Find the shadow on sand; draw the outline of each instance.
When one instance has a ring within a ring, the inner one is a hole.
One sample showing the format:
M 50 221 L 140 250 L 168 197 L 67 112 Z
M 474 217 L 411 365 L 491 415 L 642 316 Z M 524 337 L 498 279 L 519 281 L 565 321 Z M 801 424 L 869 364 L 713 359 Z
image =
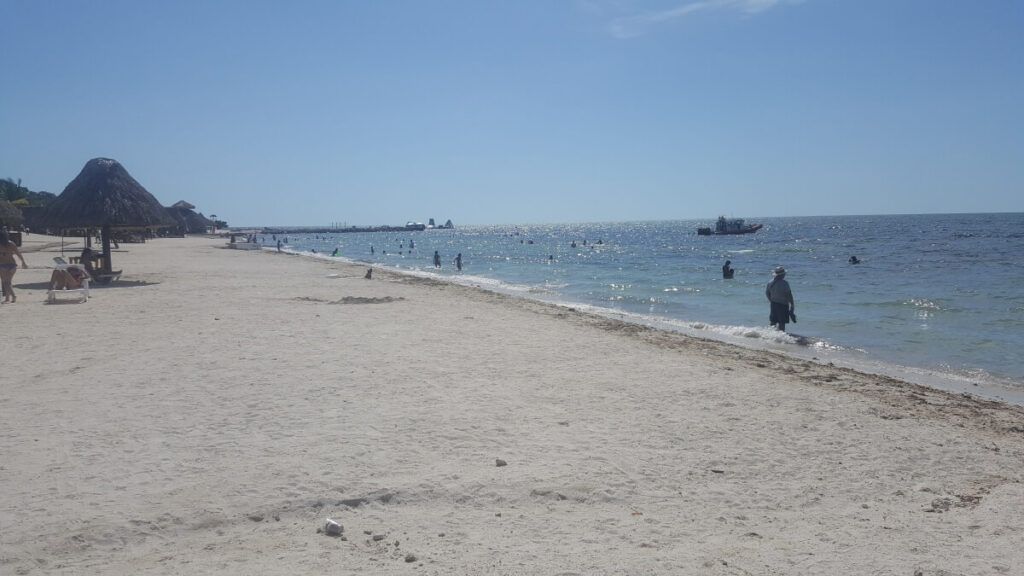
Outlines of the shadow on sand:
M 90 282 L 90 291 L 97 290 L 101 291 L 116 288 L 128 288 L 149 286 L 159 284 L 159 282 L 148 282 L 141 280 L 127 280 L 119 279 L 106 284 L 99 284 L 94 282 Z M 50 287 L 49 282 L 37 282 L 33 283 L 13 284 L 14 288 L 18 289 L 33 290 L 41 290 L 48 291 Z

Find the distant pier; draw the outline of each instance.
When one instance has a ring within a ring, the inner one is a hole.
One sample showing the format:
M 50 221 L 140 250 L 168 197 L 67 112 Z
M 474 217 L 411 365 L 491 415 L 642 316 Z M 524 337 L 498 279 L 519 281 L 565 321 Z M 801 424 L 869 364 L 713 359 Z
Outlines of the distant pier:
M 261 229 L 261 234 L 311 234 L 378 232 L 409 232 L 422 231 L 430 229 L 453 229 L 454 225 L 450 219 L 442 225 L 436 227 L 432 217 L 427 225 L 420 222 L 409 222 L 403 226 L 382 225 L 378 226 L 349 226 L 307 227 L 265 227 Z
M 261 230 L 261 234 L 305 234 L 312 233 L 316 234 L 331 233 L 385 232 L 398 232 L 421 231 L 426 230 L 427 226 L 423 224 L 413 224 L 415 225 L 395 226 L 386 226 L 388 225 L 363 227 L 359 226 L 343 227 L 266 227 Z

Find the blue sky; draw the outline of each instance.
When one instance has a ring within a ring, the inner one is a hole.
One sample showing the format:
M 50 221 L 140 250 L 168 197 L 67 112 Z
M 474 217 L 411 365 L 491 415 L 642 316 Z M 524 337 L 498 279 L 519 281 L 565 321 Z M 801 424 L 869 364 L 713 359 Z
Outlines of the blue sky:
M 115 157 L 165 205 L 184 199 L 237 225 L 394 224 L 433 218 L 467 224 L 632 220 L 841 214 L 1024 211 L 1024 1 L 735 0 L 673 1 L 589 0 L 306 1 L 1 0 L 0 177 L 19 178 L 32 189 L 59 193 L 91 157 Z

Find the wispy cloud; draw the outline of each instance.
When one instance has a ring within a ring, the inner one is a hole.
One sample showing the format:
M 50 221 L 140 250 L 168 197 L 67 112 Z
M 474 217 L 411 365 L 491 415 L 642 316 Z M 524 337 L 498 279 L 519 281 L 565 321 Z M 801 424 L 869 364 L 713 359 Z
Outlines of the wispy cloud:
M 617 18 L 609 24 L 609 30 L 613 37 L 621 39 L 633 38 L 645 34 L 653 27 L 698 13 L 716 10 L 729 10 L 748 15 L 760 13 L 784 3 L 795 3 L 801 0 L 698 0 L 669 9 L 656 12 L 644 12 L 628 16 Z

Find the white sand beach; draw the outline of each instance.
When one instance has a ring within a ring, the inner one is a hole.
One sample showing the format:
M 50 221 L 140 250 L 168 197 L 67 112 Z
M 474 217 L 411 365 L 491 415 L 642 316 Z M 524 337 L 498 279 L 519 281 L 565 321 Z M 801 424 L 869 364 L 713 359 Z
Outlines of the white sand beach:
M 125 273 L 116 284 L 95 288 L 87 303 L 44 303 L 56 239 L 31 235 L 24 246 L 30 268 L 15 275 L 18 302 L 1 306 L 0 437 L 0 574 L 478 574 L 947 575 L 1024 574 L 1024 408 L 965 397 L 842 369 L 663 332 L 475 289 L 375 270 L 372 281 L 362 278 L 366 268 L 275 253 L 227 250 L 222 238 L 163 239 L 121 246 L 112 259 Z M 318 533 L 328 517 L 344 525 L 343 538 Z

